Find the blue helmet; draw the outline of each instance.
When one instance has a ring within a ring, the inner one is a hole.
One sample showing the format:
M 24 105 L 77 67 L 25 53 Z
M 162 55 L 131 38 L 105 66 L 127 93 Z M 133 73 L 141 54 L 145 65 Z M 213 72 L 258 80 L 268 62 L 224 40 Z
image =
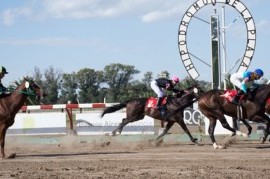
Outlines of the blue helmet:
M 265 74 L 264 73 L 261 69 L 255 69 L 255 71 L 254 72 L 261 77 Z

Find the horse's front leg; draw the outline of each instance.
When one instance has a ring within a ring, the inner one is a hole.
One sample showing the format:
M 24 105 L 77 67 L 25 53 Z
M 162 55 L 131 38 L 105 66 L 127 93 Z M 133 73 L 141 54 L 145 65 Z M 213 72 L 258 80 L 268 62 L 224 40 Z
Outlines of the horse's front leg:
M 245 119 L 241 119 L 241 120 L 246 127 L 247 127 L 248 131 L 248 136 L 251 134 L 252 130 L 252 128 L 249 124 Z
M 180 114 L 180 116 L 176 117 L 179 119 L 176 119 L 177 122 L 182 128 L 189 137 L 190 139 L 193 143 L 197 143 L 198 138 L 197 140 L 197 138 L 193 138 L 193 137 L 190 132 L 185 123 L 184 124 L 183 112 L 183 110 Z
M 249 136 L 251 134 L 252 130 L 252 128 L 249 124 L 245 119 L 239 119 L 242 123 L 243 121 L 243 124 L 247 127 L 248 133 L 247 135 Z M 239 130 L 237 123 L 237 118 L 234 117 L 232 118 L 233 122 L 233 127 L 236 131 L 240 131 Z
M 256 115 L 252 118 L 251 119 L 252 121 L 259 122 L 264 122 L 266 123 L 266 127 L 264 132 L 264 136 L 262 140 L 262 142 L 263 144 L 266 140 L 268 136 L 269 132 L 270 124 L 270 120 L 268 116 L 264 114 L 265 115 L 260 116 L 262 115 Z
M 1 157 L 2 159 L 5 158 L 5 154 L 4 150 L 5 144 L 5 137 L 6 131 L 4 127 L 2 126 L 1 125 L 0 134 L 0 138 L 1 152 Z
M 156 139 L 158 141 L 165 135 L 166 135 L 169 130 L 173 125 L 175 122 L 173 121 L 168 121 L 168 122 L 165 129 L 163 131 Z
M 270 127 L 270 122 L 269 120 L 266 124 L 266 127 L 264 132 L 264 136 L 262 142 L 263 144 L 265 142 L 268 136 Z M 270 139 L 269 138 L 269 140 L 270 140 Z
M 221 145 L 218 145 L 216 141 L 214 136 L 214 132 L 217 120 L 217 119 L 213 117 L 209 117 L 208 115 L 209 123 L 208 132 L 211 140 L 213 144 L 214 149 L 218 149 L 225 148 Z

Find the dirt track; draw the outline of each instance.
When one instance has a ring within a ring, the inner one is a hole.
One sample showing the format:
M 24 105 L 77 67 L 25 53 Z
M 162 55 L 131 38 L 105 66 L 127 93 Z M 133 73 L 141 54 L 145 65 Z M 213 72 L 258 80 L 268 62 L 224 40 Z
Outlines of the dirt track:
M 179 142 L 175 143 L 171 142 L 165 143 L 157 147 L 151 143 L 147 142 L 127 143 L 118 143 L 113 141 L 104 144 L 82 143 L 64 144 L 58 145 L 54 144 L 32 145 L 20 145 L 12 144 L 9 140 L 6 147 L 6 154 L 14 152 L 18 153 L 16 159 L 5 159 L 0 162 L 0 178 L 102 178 L 198 178 L 269 178 L 270 174 L 270 144 L 260 144 L 259 141 L 238 141 L 234 143 L 226 149 L 220 150 L 215 150 L 210 143 L 205 143 L 201 146 L 197 146 L 187 142 Z

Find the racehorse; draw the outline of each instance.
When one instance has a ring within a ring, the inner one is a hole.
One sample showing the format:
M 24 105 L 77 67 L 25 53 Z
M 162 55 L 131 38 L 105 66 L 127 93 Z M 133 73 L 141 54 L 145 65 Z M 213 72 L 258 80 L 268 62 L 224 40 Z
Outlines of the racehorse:
M 1 157 L 5 159 L 5 154 L 4 150 L 5 144 L 5 138 L 7 129 L 14 124 L 14 120 L 15 116 L 24 104 L 25 103 L 28 96 L 35 96 L 37 100 L 39 100 L 43 97 L 43 93 L 41 89 L 34 81 L 27 78 L 24 78 L 23 82 L 10 94 L 4 96 L 0 98 L 0 135 L 1 153 Z M 15 152 L 8 157 L 6 158 L 13 158 L 16 156 Z
M 265 106 L 265 112 L 268 114 L 270 114 L 270 100 L 269 98 Z
M 242 135 L 247 137 L 248 135 L 241 132 L 229 126 L 224 115 L 230 116 L 236 119 L 238 115 L 237 105 L 227 101 L 223 96 L 226 92 L 222 90 L 218 90 L 214 89 L 206 92 L 202 94 L 198 100 L 198 104 L 199 108 L 204 115 L 209 119 L 209 125 L 208 132 L 212 141 L 213 145 L 215 149 L 216 149 L 225 147 L 217 144 L 214 135 L 214 131 L 216 124 L 217 120 L 219 120 L 223 127 L 231 131 L 233 135 L 237 134 L 238 135 Z M 242 114 L 241 121 L 246 121 L 242 119 L 248 119 L 254 122 L 262 122 L 266 124 L 265 134 L 263 138 L 264 143 L 269 133 L 270 120 L 265 113 L 265 106 L 270 95 L 270 85 L 260 85 L 256 90 L 253 96 L 249 96 L 247 100 L 242 100 L 241 102 L 242 110 Z M 250 128 L 249 133 L 250 135 L 251 130 Z M 247 122 L 244 124 L 248 124 Z
M 195 85 L 186 89 L 185 88 L 185 93 L 180 97 L 168 97 L 166 107 L 167 105 L 167 114 L 162 119 L 161 113 L 159 109 L 155 109 L 155 106 L 149 108 L 149 98 L 142 98 L 130 100 L 119 104 L 114 105 L 103 110 L 102 117 L 108 113 L 112 113 L 125 107 L 126 107 L 126 118 L 123 118 L 122 121 L 116 129 L 112 133 L 112 135 L 116 135 L 117 131 L 121 134 L 123 127 L 127 125 L 128 123 L 137 121 L 143 119 L 145 115 L 146 115 L 155 119 L 162 120 L 166 120 L 167 122 L 166 128 L 164 129 L 163 133 L 158 136 L 156 140 L 158 140 L 165 135 L 175 122 L 179 124 L 182 128 L 188 135 L 191 141 L 195 143 L 197 142 L 197 139 L 192 136 L 185 123 L 183 118 L 184 116 L 184 108 L 192 105 L 196 100 L 197 102 L 198 97 L 202 91 L 197 85 Z
M 242 119 L 240 119 L 247 128 L 248 130 L 248 135 L 252 132 L 252 128 L 246 120 Z M 265 111 L 269 116 L 270 114 L 270 98 L 269 98 L 266 103 L 265 107 Z M 237 118 L 233 118 L 234 128 L 234 129 L 238 129 L 238 128 L 237 121 L 236 123 Z M 263 143 L 264 143 L 266 139 L 267 138 L 263 138 L 262 144 Z M 270 139 L 269 140 L 270 142 Z

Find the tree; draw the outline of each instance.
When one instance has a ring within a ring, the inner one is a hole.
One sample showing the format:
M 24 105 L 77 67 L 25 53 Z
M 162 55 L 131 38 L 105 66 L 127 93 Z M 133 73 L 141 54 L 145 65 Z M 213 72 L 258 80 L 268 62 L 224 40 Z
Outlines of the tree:
M 127 87 L 130 82 L 131 84 L 131 80 L 132 80 L 134 75 L 140 72 L 133 66 L 116 63 L 117 64 L 112 64 L 105 66 L 104 71 L 104 78 L 106 83 L 108 84 L 109 88 L 107 91 L 107 95 L 108 101 L 113 102 L 115 102 L 120 101 L 125 99 L 125 96 L 127 91 Z
M 151 88 L 151 83 L 153 79 L 153 73 L 151 72 L 146 72 L 144 75 L 144 76 L 141 81 L 134 81 L 131 86 L 130 88 L 132 98 L 133 97 L 146 97 L 155 96 L 155 94 L 153 90 Z M 137 92 L 139 91 L 140 93 Z
M 39 68 L 37 67 L 35 67 L 34 70 L 33 78 L 35 82 L 41 86 L 42 87 L 43 86 L 43 82 L 42 78 L 43 76 Z
M 181 84 L 180 84 L 183 89 L 187 88 L 195 84 L 198 84 L 202 90 L 207 91 L 211 89 L 211 83 L 207 82 L 203 80 L 195 80 L 190 77 L 191 76 L 186 76 L 181 82 Z
M 142 79 L 142 83 L 146 85 L 148 89 L 149 88 L 150 88 L 151 81 L 153 80 L 153 73 L 151 72 L 147 72 L 144 74 L 144 78 Z
M 78 87 L 76 76 L 76 73 L 74 72 L 70 74 L 63 74 L 61 82 L 61 93 L 59 98 L 59 102 L 62 103 L 66 103 L 70 102 L 73 103 L 77 103 L 77 100 L 78 96 L 76 91 Z
M 51 66 L 47 69 L 46 69 L 44 73 L 45 79 L 43 82 L 43 86 L 47 95 L 45 99 L 45 103 L 50 104 L 54 104 L 58 102 L 59 92 L 61 86 L 60 84 L 60 80 L 62 76 L 62 73 L 58 70 L 57 70 L 53 68 L 55 67 Z
M 78 82 L 79 92 L 79 102 L 82 103 L 88 103 L 99 102 L 103 100 L 103 96 L 102 98 L 99 88 L 100 88 L 100 85 L 103 81 L 103 72 L 101 71 L 96 71 L 93 69 L 85 68 L 78 71 L 76 77 Z

